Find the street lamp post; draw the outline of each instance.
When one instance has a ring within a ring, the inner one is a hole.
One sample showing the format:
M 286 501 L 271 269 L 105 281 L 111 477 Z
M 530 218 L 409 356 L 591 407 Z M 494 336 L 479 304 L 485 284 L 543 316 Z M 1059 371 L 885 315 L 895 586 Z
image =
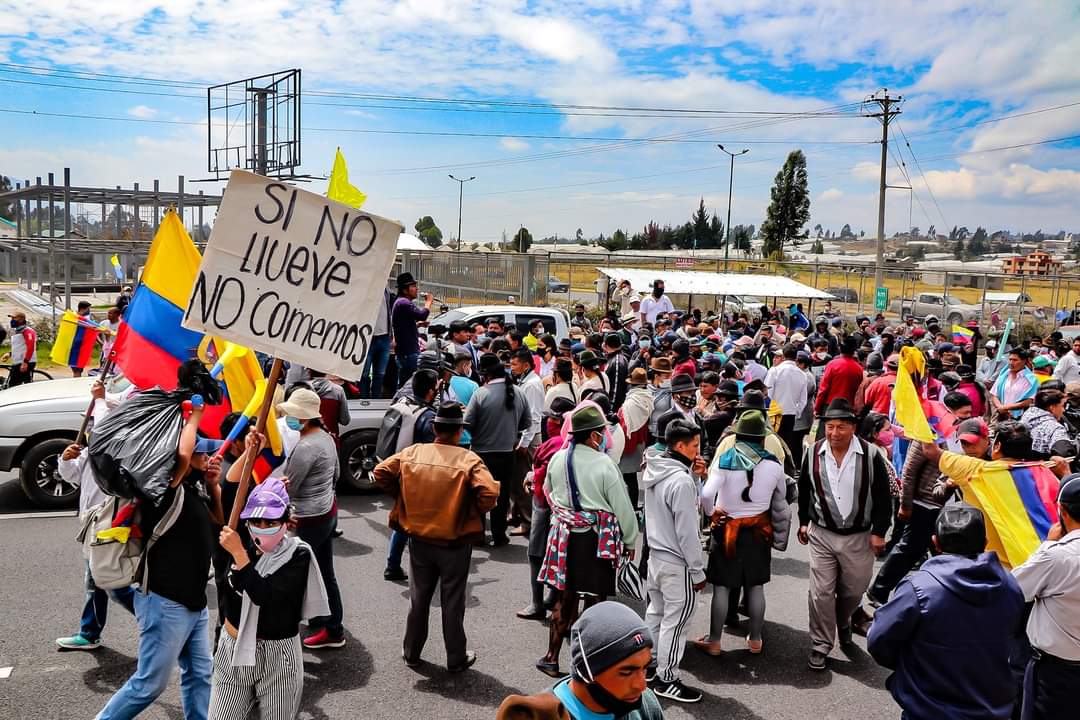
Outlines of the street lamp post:
M 462 242 L 461 231 L 462 202 L 463 192 L 463 184 L 477 178 L 474 176 L 464 179 L 460 179 L 451 174 L 448 176 L 459 183 L 459 215 L 458 222 L 457 245 L 457 252 L 460 252 Z
M 733 153 L 725 149 L 721 143 L 716 146 L 731 158 L 730 172 L 729 177 L 729 193 L 727 215 L 727 221 L 724 260 L 724 273 L 728 271 L 729 252 L 731 237 L 731 214 L 732 192 L 734 161 L 735 157 L 748 153 L 749 149 L 743 149 L 741 152 Z

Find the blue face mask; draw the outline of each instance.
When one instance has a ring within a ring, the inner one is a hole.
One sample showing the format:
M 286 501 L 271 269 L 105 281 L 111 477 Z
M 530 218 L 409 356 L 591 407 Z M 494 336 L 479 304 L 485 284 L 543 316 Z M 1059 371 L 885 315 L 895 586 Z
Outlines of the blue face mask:
M 292 430 L 297 431 L 301 430 L 302 426 L 302 422 L 298 419 L 293 417 L 286 417 L 286 423 L 287 427 Z
M 646 349 L 650 347 L 651 343 L 650 341 L 646 339 L 641 339 L 643 340 L 639 340 L 638 344 L 641 349 Z
M 16 329 L 19 327 L 19 323 L 15 320 L 13 318 L 10 322 L 10 327 L 14 329 Z
M 606 434 L 602 434 L 601 439 L 599 443 L 597 448 L 600 453 L 605 453 L 608 446 Z

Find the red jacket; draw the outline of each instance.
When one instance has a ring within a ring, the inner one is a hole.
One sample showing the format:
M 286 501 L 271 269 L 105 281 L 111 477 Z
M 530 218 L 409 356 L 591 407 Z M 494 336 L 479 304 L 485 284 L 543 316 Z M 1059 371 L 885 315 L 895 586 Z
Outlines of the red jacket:
M 888 415 L 890 408 L 893 388 L 896 382 L 897 374 L 891 370 L 873 380 L 865 390 L 864 401 L 864 406 L 870 411 Z
M 815 414 L 820 416 L 832 400 L 841 397 L 853 403 L 857 391 L 864 377 L 863 367 L 852 357 L 841 355 L 830 361 L 826 367 L 819 386 L 815 403 Z

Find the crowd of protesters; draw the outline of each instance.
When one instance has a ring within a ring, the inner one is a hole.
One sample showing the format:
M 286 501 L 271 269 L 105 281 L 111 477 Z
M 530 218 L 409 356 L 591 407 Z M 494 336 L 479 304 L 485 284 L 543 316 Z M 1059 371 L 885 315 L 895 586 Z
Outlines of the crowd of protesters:
M 396 423 L 373 477 L 393 499 L 385 580 L 408 583 L 410 603 L 404 622 L 402 659 L 409 668 L 422 663 L 432 599 L 438 587 L 448 670 L 464 672 L 479 659 L 464 633 L 466 590 L 473 548 L 505 553 L 513 535 L 525 537 L 529 574 L 520 576 L 521 620 L 547 622 L 549 639 L 535 668 L 557 680 L 548 694 L 508 697 L 498 717 L 662 718 L 661 700 L 694 704 L 703 692 L 683 682 L 679 667 L 687 646 L 714 658 L 724 653 L 724 627 L 746 627 L 744 647 L 752 654 L 768 653 L 765 620 L 772 554 L 786 550 L 791 532 L 809 551 L 807 667 L 824 672 L 835 648 L 850 652 L 854 634 L 867 635 L 870 654 L 893 673 L 887 685 L 907 718 L 1072 718 L 1072 691 L 1080 677 L 1080 474 L 1071 474 L 1080 422 L 1080 341 L 1068 346 L 1059 338 L 983 337 L 976 322 L 955 333 L 936 318 L 843 317 L 827 309 L 811 322 L 800 305 L 727 314 L 677 310 L 658 279 L 644 298 L 621 285 L 617 308 L 588 317 L 579 305 L 566 338 L 549 334 L 540 321 L 506 329 L 498 318 L 429 329 L 430 294 L 419 308 L 418 282 L 405 272 L 385 298 L 360 391 L 378 396 L 393 354 L 397 388 L 388 416 Z M 303 685 L 302 653 L 345 645 L 342 602 L 334 571 L 336 423 L 349 421 L 337 381 L 307 370 L 294 378 L 279 406 L 289 457 L 278 479 L 263 482 L 245 501 L 241 528 L 221 528 L 235 498 L 244 453 L 258 453 L 265 439 L 250 432 L 222 467 L 210 459 L 214 443 L 185 432 L 172 488 L 187 488 L 182 519 L 149 554 L 150 581 L 133 595 L 141 638 L 138 670 L 98 717 L 133 717 L 160 693 L 178 662 L 186 717 L 243 718 L 256 706 L 262 718 L 295 718 Z M 1059 476 L 1058 522 L 1028 561 L 1013 567 L 991 550 L 994 520 L 964 501 L 965 484 L 986 462 L 1043 462 Z M 894 418 L 893 395 L 903 347 L 917 348 L 926 365 L 919 392 L 944 408 L 935 443 L 910 441 Z M 65 647 L 97 648 L 108 600 L 88 577 L 81 638 L 57 641 Z M 212 664 L 203 586 L 213 556 L 219 591 L 218 635 Z M 699 593 L 710 587 L 708 635 L 688 637 Z M 76 445 L 65 453 L 60 471 L 75 476 L 85 471 Z M 618 594 L 641 602 L 643 614 L 612 601 Z M 561 670 L 565 643 L 570 647 L 570 677 Z M 131 611 L 131 591 L 112 596 Z

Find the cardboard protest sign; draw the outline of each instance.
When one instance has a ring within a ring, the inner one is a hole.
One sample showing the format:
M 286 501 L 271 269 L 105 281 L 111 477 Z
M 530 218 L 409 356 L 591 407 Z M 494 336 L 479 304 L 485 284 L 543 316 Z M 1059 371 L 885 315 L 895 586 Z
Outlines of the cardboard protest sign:
M 233 170 L 194 284 L 182 325 L 269 354 L 351 380 L 360 377 L 369 349 L 377 314 L 383 310 L 383 290 L 395 256 L 397 239 L 403 228 L 400 224 L 256 174 Z

